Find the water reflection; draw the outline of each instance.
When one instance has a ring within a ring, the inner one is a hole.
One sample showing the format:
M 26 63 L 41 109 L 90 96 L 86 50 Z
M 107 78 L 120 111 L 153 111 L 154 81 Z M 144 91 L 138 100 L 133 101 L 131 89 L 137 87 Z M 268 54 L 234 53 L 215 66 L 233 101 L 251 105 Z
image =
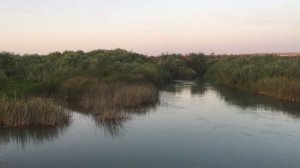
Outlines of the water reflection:
M 3 144 L 4 146 L 10 143 L 15 143 L 18 147 L 19 145 L 24 149 L 25 149 L 27 144 L 32 143 L 36 145 L 41 145 L 57 138 L 64 133 L 67 129 L 69 125 L 69 123 L 65 123 L 61 125 L 56 127 L 35 127 L 15 128 L 0 128 L 0 148 Z
M 188 82 L 184 81 L 174 81 L 176 82 L 163 88 L 162 91 L 174 94 L 179 94 L 185 92 L 189 93 L 193 97 L 204 97 L 208 91 L 212 91 L 217 94 L 220 99 L 225 101 L 229 105 L 238 107 L 242 109 L 251 109 L 256 110 L 263 109 L 278 112 L 282 112 L 296 118 L 300 118 L 300 103 L 293 103 L 282 101 L 267 97 L 258 95 L 243 91 L 222 86 L 212 86 L 209 82 L 203 81 Z M 9 143 L 15 143 L 25 148 L 27 143 L 41 144 L 56 139 L 67 130 L 69 123 L 65 123 L 67 124 L 56 127 L 36 127 L 12 129 L 13 128 L 0 128 L 0 147 Z M 160 103 L 158 102 L 157 104 L 150 106 L 136 108 L 116 113 L 119 116 L 114 119 L 110 118 L 103 118 L 102 116 L 85 113 L 80 113 L 91 116 L 96 126 L 102 130 L 105 135 L 113 137 L 123 136 L 126 132 L 126 123 L 137 117 L 145 117 L 155 111 Z M 162 102 L 168 102 L 168 97 L 162 97 Z
M 201 80 L 197 81 L 174 81 L 174 83 L 163 88 L 162 90 L 165 91 L 176 94 L 184 92 L 189 92 L 193 95 L 191 96 L 200 96 L 204 95 L 208 88 L 208 83 L 203 81 L 199 81 Z
M 159 103 L 156 103 L 158 104 L 140 107 L 132 109 L 129 109 L 125 111 L 111 112 L 114 114 L 108 114 L 113 116 L 112 118 L 108 117 L 105 117 L 101 115 L 92 115 L 94 120 L 96 124 L 107 136 L 116 137 L 124 135 L 126 131 L 125 123 L 131 120 L 132 118 L 137 117 L 144 117 L 154 111 Z
M 124 128 L 124 123 L 128 121 L 131 118 L 127 117 L 115 119 L 103 119 L 99 116 L 95 116 L 93 117 L 95 122 L 99 129 L 100 127 L 106 135 L 113 137 L 117 137 L 123 135 L 126 131 L 125 126 Z
M 250 109 L 257 110 L 264 109 L 262 110 L 279 111 L 285 113 L 295 118 L 300 118 L 300 104 L 291 102 L 278 100 L 270 97 L 258 95 L 256 94 L 240 90 L 226 87 L 222 86 L 214 86 L 213 88 L 216 90 L 220 98 L 226 101 L 227 104 L 237 106 L 243 109 Z
M 184 82 L 180 81 L 167 87 L 160 94 L 162 103 L 158 106 L 141 108 L 120 113 L 122 117 L 114 120 L 106 119 L 88 113 L 73 113 L 73 125 L 68 127 L 68 131 L 50 128 L 12 129 L 0 129 L 0 152 L 0 167 L 23 167 L 38 168 L 42 167 L 49 168 L 60 166 L 65 167 L 89 167 L 163 167 L 212 167 L 299 167 L 300 163 L 298 157 L 300 153 L 299 122 L 289 122 L 292 120 L 286 118 L 286 113 L 298 119 L 299 104 L 284 102 L 238 90 L 223 87 L 219 88 L 205 82 Z M 16 144 L 28 144 L 29 142 L 42 143 L 41 147 L 31 143 L 23 150 L 15 149 Z M 275 115 L 268 110 L 259 110 L 263 108 L 273 109 Z M 47 144 L 47 140 L 56 140 Z M 248 108 L 258 109 L 253 111 Z M 147 118 L 142 120 L 139 118 Z
M 171 93 L 178 94 L 184 92 L 190 92 L 192 96 L 197 96 L 202 97 L 209 89 L 217 93 L 220 99 L 224 100 L 228 105 L 232 105 L 237 106 L 244 110 L 246 109 L 259 110 L 261 109 L 266 110 L 281 112 L 285 113 L 295 118 L 300 118 L 300 103 L 296 103 L 285 101 L 278 100 L 270 97 L 259 95 L 245 91 L 228 87 L 223 86 L 213 85 L 206 81 L 199 81 L 191 82 L 179 81 L 175 81 L 175 83 L 171 85 L 164 88 L 163 90 Z

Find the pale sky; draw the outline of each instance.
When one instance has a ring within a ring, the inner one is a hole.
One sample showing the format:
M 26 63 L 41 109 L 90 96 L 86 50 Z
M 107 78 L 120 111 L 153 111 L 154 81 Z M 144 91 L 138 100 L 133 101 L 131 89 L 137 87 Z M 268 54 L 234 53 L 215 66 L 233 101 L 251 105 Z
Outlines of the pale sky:
M 157 55 L 165 52 L 174 53 L 206 52 L 227 53 L 290 52 L 300 51 L 300 0 L 0 0 L 0 51 L 8 51 L 18 53 L 36 53 L 45 54 L 53 51 L 76 50 L 111 49 L 120 48 L 151 55 Z

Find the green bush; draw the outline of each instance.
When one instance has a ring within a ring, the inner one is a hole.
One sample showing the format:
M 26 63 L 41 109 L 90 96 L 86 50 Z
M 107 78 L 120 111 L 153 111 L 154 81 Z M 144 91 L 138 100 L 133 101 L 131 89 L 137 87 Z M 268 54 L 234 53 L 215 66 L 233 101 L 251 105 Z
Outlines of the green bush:
M 299 101 L 300 94 L 297 86 L 300 86 L 300 57 L 286 57 L 288 58 L 276 56 L 267 55 L 265 56 L 233 57 L 218 58 L 213 60 L 212 59 L 209 65 L 208 72 L 207 76 L 214 81 L 220 84 L 224 84 L 230 86 L 242 89 L 251 91 L 262 94 L 293 101 Z

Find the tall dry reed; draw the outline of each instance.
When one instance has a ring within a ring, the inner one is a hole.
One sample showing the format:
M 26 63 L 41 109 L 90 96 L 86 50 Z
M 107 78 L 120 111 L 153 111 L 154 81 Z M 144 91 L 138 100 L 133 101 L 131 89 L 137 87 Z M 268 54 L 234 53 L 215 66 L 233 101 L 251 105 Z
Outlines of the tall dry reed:
M 159 94 L 157 89 L 152 85 L 147 83 L 141 82 L 137 83 L 119 82 L 104 82 L 100 80 L 94 79 L 89 79 L 82 77 L 78 77 L 66 80 L 62 86 L 62 91 L 63 95 L 69 95 L 70 100 L 76 100 L 76 105 L 82 111 L 100 115 L 107 119 L 113 119 L 125 116 L 120 112 L 124 111 L 147 105 L 152 105 L 157 103 L 159 99 Z
M 33 125 L 40 125 L 53 126 L 63 122 L 68 121 L 69 117 L 65 110 L 62 106 L 56 104 L 53 99 L 44 98 L 40 97 L 33 97 L 17 100 L 13 100 L 3 97 L 0 100 L 0 125 L 10 127 L 19 127 Z

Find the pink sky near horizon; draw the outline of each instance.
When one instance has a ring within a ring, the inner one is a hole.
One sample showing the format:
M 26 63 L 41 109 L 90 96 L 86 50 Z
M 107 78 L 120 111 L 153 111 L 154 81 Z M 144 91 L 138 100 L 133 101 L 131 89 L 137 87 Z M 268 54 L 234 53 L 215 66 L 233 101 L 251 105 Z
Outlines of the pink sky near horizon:
M 156 55 L 166 52 L 171 53 L 183 53 L 198 52 L 223 54 L 279 52 L 300 52 L 300 2 L 296 0 L 226 0 L 150 0 L 146 1 L 138 0 L 103 0 L 99 1 L 93 0 L 82 1 L 78 0 L 54 0 L 50 1 L 34 0 L 0 0 L 0 50 L 18 53 L 35 53 L 44 54 L 55 51 L 74 50 L 82 50 L 87 51 L 97 49 L 110 49 L 121 48 L 145 54 Z

